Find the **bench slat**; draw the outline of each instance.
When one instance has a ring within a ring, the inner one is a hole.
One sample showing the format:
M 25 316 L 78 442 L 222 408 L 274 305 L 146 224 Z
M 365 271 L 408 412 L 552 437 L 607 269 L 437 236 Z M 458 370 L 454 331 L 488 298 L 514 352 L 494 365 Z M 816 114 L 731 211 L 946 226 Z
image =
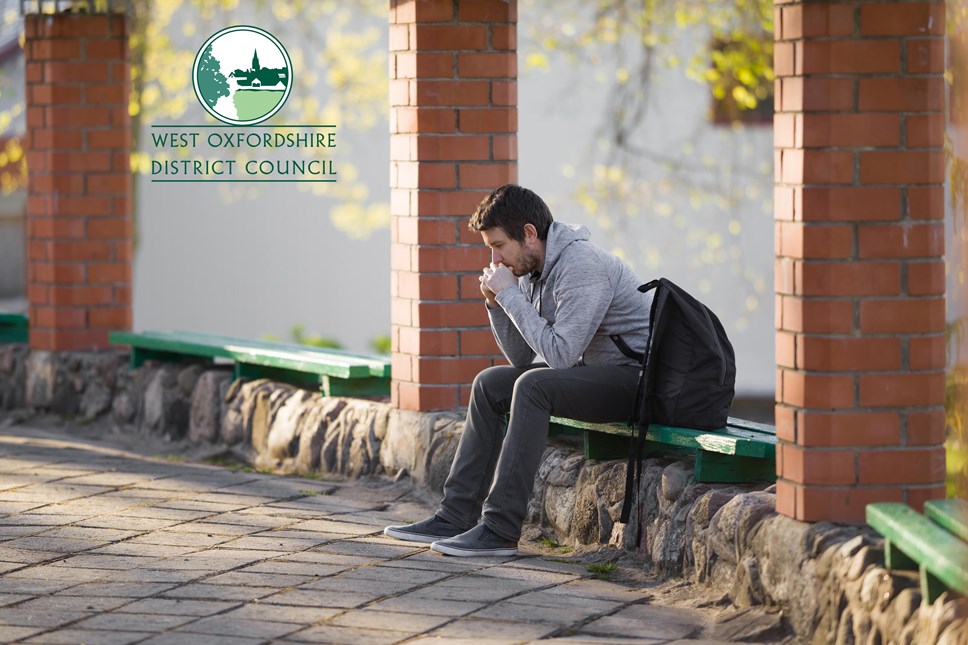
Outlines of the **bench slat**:
M 701 482 L 775 481 L 776 436 L 772 427 L 731 418 L 728 426 L 715 431 L 704 431 L 651 424 L 645 436 L 647 450 L 654 450 L 658 447 L 673 451 L 683 451 L 696 454 L 695 479 Z M 633 430 L 623 423 L 593 423 L 552 416 L 550 431 L 557 434 L 573 434 L 577 431 L 584 433 L 585 457 L 591 459 L 618 458 L 627 455 L 629 449 L 628 438 L 635 436 Z
M 390 390 L 390 361 L 378 357 L 290 343 L 252 340 L 194 332 L 112 332 L 111 343 L 132 346 L 132 367 L 138 367 L 148 360 L 180 361 L 192 356 L 207 362 L 217 359 L 227 359 L 235 363 L 235 377 L 268 378 L 299 384 L 320 387 L 326 396 L 364 396 L 387 395 Z
M 288 351 L 249 348 L 243 345 L 228 345 L 227 349 L 236 361 L 269 367 L 276 367 L 303 372 L 347 378 L 369 376 L 369 370 L 366 366 L 334 360 L 326 356 L 316 355 L 310 352 L 301 353 Z
M 775 437 L 776 431 L 774 426 L 762 423 L 732 417 L 728 417 L 726 426 L 738 430 L 745 430 L 758 435 L 767 435 Z
M 734 437 L 747 439 L 747 440 L 769 444 L 776 445 L 777 441 L 775 433 L 765 433 L 731 425 L 727 425 L 726 427 L 718 430 L 710 430 L 704 432 L 724 433 Z
M 186 340 L 173 338 L 168 335 L 158 332 L 110 332 L 109 337 L 110 342 L 115 345 L 127 345 L 137 349 L 146 349 L 173 355 L 184 354 L 194 356 L 232 358 L 231 353 L 219 347 L 213 347 L 208 344 L 191 342 Z
M 132 333 L 126 332 L 111 332 L 110 339 L 113 344 L 126 345 L 171 354 L 183 354 L 206 357 L 219 357 L 250 364 L 342 378 L 368 377 L 372 373 L 368 366 L 342 356 L 331 356 L 324 352 L 303 346 L 297 351 L 247 345 L 246 339 L 233 339 L 226 337 L 206 337 L 190 334 L 182 335 L 173 333 L 155 332 Z
M 968 543 L 968 501 L 960 499 L 947 499 L 945 500 L 931 500 L 924 504 L 925 516 Z M 967 561 L 964 566 L 968 566 Z
M 9 343 L 25 343 L 29 341 L 29 330 L 28 317 L 23 314 L 0 313 L 0 342 Z
M 906 557 L 919 564 L 922 571 L 922 592 L 929 603 L 934 601 L 930 596 L 937 594 L 938 589 L 927 574 L 934 577 L 948 588 L 961 594 L 968 594 L 968 571 L 963 564 L 968 561 L 968 544 L 904 504 L 896 503 L 877 503 L 866 506 L 867 523 L 885 537 L 888 546 L 889 566 L 903 563 L 894 563 L 891 552 L 895 548 Z
M 303 357 L 317 358 L 336 365 L 368 365 L 375 362 L 372 358 L 365 360 L 331 348 L 319 348 L 302 344 L 257 340 L 193 332 L 176 331 L 168 333 L 162 332 L 148 332 L 156 335 L 171 338 L 176 341 L 189 341 L 212 347 L 225 347 L 231 351 L 249 354 L 256 353 L 264 353 L 270 355 L 287 356 L 291 354 Z
M 390 359 L 349 352 L 341 349 L 329 348 L 318 348 L 297 343 L 243 339 L 196 332 L 178 330 L 172 333 L 180 336 L 191 337 L 207 342 L 217 343 L 221 342 L 230 343 L 237 346 L 242 345 L 252 348 L 264 348 L 268 350 L 287 350 L 297 352 L 307 352 L 322 353 L 336 361 L 342 358 L 347 364 L 358 365 L 364 365 L 369 368 L 371 376 L 380 377 L 390 377 Z
M 716 431 L 701 431 L 684 428 L 672 428 L 653 424 L 649 428 L 645 439 L 672 445 L 676 445 L 684 447 L 696 447 L 706 451 L 729 455 L 756 457 L 766 457 L 769 451 L 775 451 L 774 445 L 765 443 L 742 435 L 736 436 L 729 427 Z
M 775 454 L 776 435 L 727 426 L 715 431 L 707 431 L 670 427 L 652 424 L 646 435 L 646 440 L 686 448 L 699 449 L 724 454 L 763 458 L 770 457 Z M 552 417 L 551 422 L 561 426 L 576 428 L 587 431 L 626 436 L 633 436 L 634 432 L 623 423 L 610 423 L 602 424 L 585 422 L 561 417 Z

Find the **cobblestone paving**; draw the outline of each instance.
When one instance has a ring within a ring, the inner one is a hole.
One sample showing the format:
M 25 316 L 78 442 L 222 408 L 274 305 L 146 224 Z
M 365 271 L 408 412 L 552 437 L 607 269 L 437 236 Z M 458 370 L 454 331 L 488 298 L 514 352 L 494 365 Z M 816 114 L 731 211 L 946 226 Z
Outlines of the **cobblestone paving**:
M 591 578 L 584 567 L 533 554 L 501 559 L 458 559 L 433 554 L 423 547 L 383 537 L 385 524 L 423 519 L 429 508 L 402 496 L 404 487 L 387 483 L 335 482 L 280 477 L 197 464 L 168 462 L 72 439 L 35 434 L 17 428 L 0 435 L 0 639 L 3 643 L 244 645 L 262 643 L 519 643 L 542 639 L 579 643 L 697 643 L 707 621 L 699 610 L 651 606 L 643 592 Z

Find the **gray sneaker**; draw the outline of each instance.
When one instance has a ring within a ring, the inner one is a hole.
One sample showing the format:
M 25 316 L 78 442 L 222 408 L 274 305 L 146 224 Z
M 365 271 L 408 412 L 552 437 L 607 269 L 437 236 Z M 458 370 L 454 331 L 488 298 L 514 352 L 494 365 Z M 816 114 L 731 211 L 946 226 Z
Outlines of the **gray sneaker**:
M 466 532 L 451 538 L 435 541 L 431 545 L 431 550 L 443 554 L 462 557 L 483 556 L 514 556 L 517 552 L 517 542 L 507 540 L 499 536 L 482 523 Z
M 437 540 L 450 538 L 462 534 L 466 529 L 456 526 L 445 520 L 435 515 L 430 518 L 416 523 L 400 526 L 389 526 L 384 529 L 384 535 L 402 540 L 425 543 L 431 543 Z

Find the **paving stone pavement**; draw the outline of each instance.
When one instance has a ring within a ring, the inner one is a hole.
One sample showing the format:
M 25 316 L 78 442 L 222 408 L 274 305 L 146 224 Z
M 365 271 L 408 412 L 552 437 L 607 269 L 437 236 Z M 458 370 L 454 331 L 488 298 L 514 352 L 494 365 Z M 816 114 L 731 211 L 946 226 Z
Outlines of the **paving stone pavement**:
M 431 553 L 424 547 L 383 537 L 385 524 L 415 521 L 430 512 L 401 485 L 389 482 L 327 481 L 284 477 L 153 458 L 89 441 L 16 426 L 0 431 L 0 642 L 54 644 L 161 644 L 353 643 L 517 643 L 544 640 L 572 643 L 700 643 L 711 618 L 701 610 L 654 606 L 644 591 L 593 579 L 583 565 L 557 561 L 536 551 L 511 558 L 451 558 Z

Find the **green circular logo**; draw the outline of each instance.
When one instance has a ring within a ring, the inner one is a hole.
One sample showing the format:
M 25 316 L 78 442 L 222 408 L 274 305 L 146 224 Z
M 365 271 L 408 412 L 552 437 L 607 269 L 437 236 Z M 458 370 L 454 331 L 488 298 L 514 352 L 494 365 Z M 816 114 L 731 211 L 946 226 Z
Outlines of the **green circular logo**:
M 260 123 L 278 112 L 289 96 L 292 82 L 292 64 L 289 55 L 279 40 L 265 30 L 251 26 L 241 25 L 226 28 L 215 33 L 199 49 L 193 65 L 193 85 L 197 98 L 204 109 L 215 118 L 227 124 L 244 126 Z

